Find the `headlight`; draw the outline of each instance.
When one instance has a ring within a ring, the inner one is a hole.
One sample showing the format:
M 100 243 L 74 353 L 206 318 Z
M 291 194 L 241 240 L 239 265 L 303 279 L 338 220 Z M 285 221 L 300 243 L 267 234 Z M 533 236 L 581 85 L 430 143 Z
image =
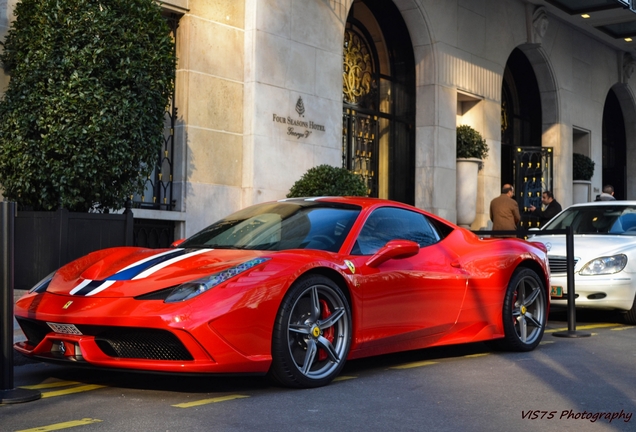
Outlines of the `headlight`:
M 623 254 L 613 256 L 597 258 L 585 264 L 579 272 L 580 275 L 602 275 L 613 274 L 622 271 L 626 265 L 628 260 L 627 256 Z
M 167 303 L 176 302 L 188 300 L 199 295 L 224 282 L 268 260 L 270 258 L 257 258 L 240 264 L 215 274 L 193 281 L 184 283 L 176 287 L 163 302 Z
M 45 292 L 49 285 L 56 272 L 56 270 L 48 275 L 31 288 L 28 292 L 31 293 L 41 293 Z

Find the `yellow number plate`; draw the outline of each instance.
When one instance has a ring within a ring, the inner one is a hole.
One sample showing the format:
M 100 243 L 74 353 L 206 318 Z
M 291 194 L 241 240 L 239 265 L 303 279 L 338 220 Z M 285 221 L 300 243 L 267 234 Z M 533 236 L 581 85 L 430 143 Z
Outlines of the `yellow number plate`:
M 560 286 L 551 286 L 551 291 L 550 293 L 551 297 L 555 298 L 559 298 L 563 297 L 563 288 Z

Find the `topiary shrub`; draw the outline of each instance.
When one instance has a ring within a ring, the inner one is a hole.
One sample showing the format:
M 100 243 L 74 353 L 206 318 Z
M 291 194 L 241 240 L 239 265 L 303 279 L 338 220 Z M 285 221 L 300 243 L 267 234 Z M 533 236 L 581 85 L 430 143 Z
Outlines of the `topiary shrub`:
M 346 169 L 331 166 L 324 164 L 310 169 L 297 181 L 293 184 L 286 198 L 303 197 L 326 196 L 367 196 L 367 188 L 362 178 Z
M 584 180 L 589 181 L 593 177 L 595 164 L 593 160 L 587 156 L 579 153 L 573 153 L 573 180 Z
M 14 20 L 4 42 L 0 59 L 11 78 L 0 107 L 0 186 L 5 197 L 33 210 L 54 210 L 60 207 L 73 211 L 84 211 L 122 208 L 130 196 L 143 190 L 144 181 L 156 163 L 163 143 L 164 113 L 173 89 L 176 62 L 174 44 L 160 8 L 154 0 L 23 0 L 16 4 Z
M 456 154 L 456 158 L 477 158 L 482 160 L 486 158 L 488 154 L 488 147 L 485 140 L 478 131 L 467 125 L 462 125 L 457 127 L 456 132 L 456 145 L 457 143 Z

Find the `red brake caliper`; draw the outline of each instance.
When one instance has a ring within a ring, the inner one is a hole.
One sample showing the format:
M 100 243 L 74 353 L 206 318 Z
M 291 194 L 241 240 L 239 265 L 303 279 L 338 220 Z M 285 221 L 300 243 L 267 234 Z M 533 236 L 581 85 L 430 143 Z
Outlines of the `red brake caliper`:
M 321 320 L 328 318 L 332 314 L 326 301 L 321 299 L 320 301 L 321 309 Z M 323 331 L 323 336 L 331 343 L 333 343 L 334 337 L 334 330 L 333 326 L 328 328 Z M 318 360 L 321 361 L 325 360 L 327 357 L 327 353 L 324 349 L 320 349 L 318 353 Z

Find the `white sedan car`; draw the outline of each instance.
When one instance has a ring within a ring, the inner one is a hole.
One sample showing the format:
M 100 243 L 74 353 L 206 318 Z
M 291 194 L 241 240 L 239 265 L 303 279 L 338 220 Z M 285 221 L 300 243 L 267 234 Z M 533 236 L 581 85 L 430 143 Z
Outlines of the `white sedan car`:
M 580 308 L 615 310 L 624 311 L 626 323 L 636 324 L 636 309 L 635 305 L 636 287 L 636 201 L 603 201 L 572 205 L 561 212 L 545 225 L 538 234 L 533 236 L 528 240 L 542 243 L 547 247 L 550 267 L 551 304 L 567 306 L 567 285 L 566 236 L 562 234 L 550 234 L 550 230 L 561 230 L 572 225 L 574 236 L 575 307 Z

